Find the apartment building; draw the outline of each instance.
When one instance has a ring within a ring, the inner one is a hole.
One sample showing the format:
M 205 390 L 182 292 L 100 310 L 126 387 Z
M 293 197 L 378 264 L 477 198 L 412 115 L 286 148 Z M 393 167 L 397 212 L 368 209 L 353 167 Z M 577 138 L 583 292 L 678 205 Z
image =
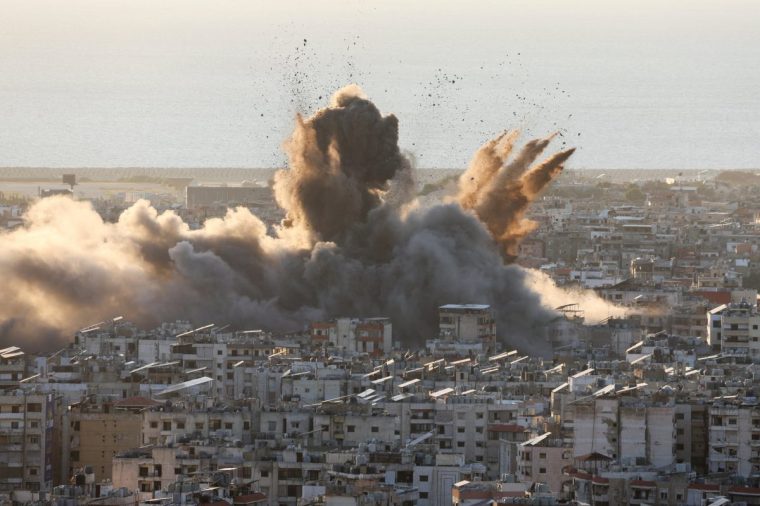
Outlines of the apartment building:
M 445 339 L 463 342 L 484 341 L 490 344 L 495 343 L 496 335 L 495 320 L 490 305 L 482 304 L 448 304 L 439 307 L 439 336 Z
M 760 315 L 757 310 L 756 304 L 745 301 L 738 303 L 730 303 L 719 306 L 707 312 L 709 325 L 707 332 L 707 343 L 714 347 L 719 347 L 721 353 L 748 357 L 753 361 L 760 362 Z
M 24 389 L 0 395 L 0 493 L 9 493 L 19 490 L 26 490 L 34 493 L 50 491 L 54 480 L 55 435 L 54 430 L 56 404 L 52 395 L 37 394 Z
M 366 353 L 372 356 L 378 357 L 386 355 L 392 351 L 393 341 L 392 323 L 389 318 L 379 317 L 377 318 L 339 318 L 324 322 L 311 322 L 310 327 L 310 336 L 313 342 L 325 346 L 329 345 L 345 352 L 354 353 Z
M 64 415 L 63 429 L 62 456 L 68 462 L 63 467 L 67 477 L 73 476 L 76 470 L 89 466 L 93 472 L 93 480 L 99 482 L 112 479 L 112 460 L 115 455 L 142 445 L 142 410 L 152 407 L 159 403 L 143 397 L 134 397 L 110 403 L 98 403 L 84 402 L 71 405 Z

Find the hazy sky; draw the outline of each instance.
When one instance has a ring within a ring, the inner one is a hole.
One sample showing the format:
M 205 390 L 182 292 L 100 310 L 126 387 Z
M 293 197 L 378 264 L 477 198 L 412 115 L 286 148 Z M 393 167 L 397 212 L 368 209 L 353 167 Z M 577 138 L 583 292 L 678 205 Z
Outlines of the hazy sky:
M 557 142 L 580 148 L 570 166 L 596 168 L 760 168 L 760 1 L 687 1 L 371 1 L 77 0 L 0 0 L 0 166 L 208 166 L 263 167 L 283 164 L 281 143 L 288 135 L 296 112 L 308 113 L 326 104 L 333 89 L 356 81 L 384 112 L 394 112 L 400 119 L 402 146 L 414 154 L 420 166 L 462 167 L 478 144 L 505 128 L 521 127 L 531 136 L 560 130 Z

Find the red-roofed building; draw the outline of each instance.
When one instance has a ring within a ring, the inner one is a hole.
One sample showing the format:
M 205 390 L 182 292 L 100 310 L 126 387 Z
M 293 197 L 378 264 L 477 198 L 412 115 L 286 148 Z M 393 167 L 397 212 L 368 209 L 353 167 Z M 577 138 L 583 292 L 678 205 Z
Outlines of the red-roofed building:
M 260 504 L 265 504 L 268 498 L 266 494 L 259 492 L 255 492 L 250 494 L 242 495 L 235 497 L 233 501 L 234 506 L 244 506 Z
M 736 486 L 728 489 L 727 494 L 732 503 L 740 503 L 748 505 L 760 505 L 760 488 L 750 487 L 742 487 Z
M 715 291 L 701 290 L 697 290 L 689 293 L 691 294 L 705 299 L 714 305 L 727 304 L 731 302 L 731 291 Z

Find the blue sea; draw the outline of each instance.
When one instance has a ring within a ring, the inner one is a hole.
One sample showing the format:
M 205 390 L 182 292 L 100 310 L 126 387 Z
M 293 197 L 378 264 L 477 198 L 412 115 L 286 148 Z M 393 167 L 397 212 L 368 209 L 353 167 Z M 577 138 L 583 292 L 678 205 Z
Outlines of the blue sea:
M 554 146 L 579 148 L 569 166 L 596 169 L 671 169 L 760 168 L 760 2 L 744 1 L 484 1 L 301 1 L 97 0 L 0 0 L 0 166 L 95 167 L 275 167 L 286 163 L 282 148 L 297 114 L 309 114 L 328 104 L 331 92 L 348 83 L 358 83 L 383 112 L 396 114 L 400 122 L 400 143 L 422 168 L 462 168 L 480 143 L 504 129 L 520 128 L 527 137 L 559 132 Z

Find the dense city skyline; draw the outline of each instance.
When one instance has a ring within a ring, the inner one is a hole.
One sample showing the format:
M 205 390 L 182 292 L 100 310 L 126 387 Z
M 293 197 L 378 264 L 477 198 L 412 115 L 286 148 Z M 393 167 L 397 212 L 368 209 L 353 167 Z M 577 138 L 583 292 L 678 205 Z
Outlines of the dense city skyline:
M 419 1 L 0 0 L 0 506 L 760 506 L 760 125 L 758 1 L 451 0 Z

